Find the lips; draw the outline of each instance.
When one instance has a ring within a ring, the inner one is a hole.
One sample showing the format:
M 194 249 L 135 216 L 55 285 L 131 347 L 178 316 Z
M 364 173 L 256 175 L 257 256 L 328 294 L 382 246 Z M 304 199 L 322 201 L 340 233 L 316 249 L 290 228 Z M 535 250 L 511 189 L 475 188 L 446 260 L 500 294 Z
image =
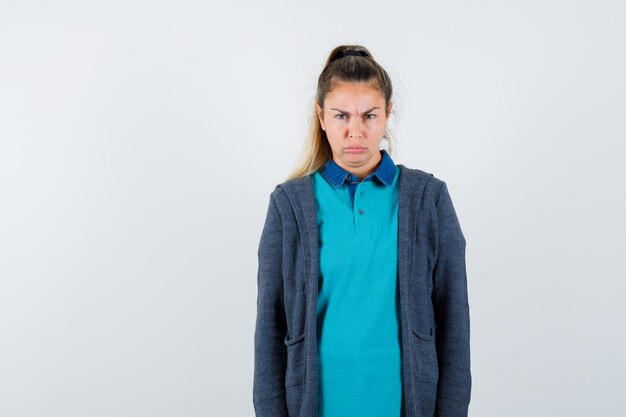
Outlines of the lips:
M 365 151 L 366 148 L 360 147 L 347 147 L 346 149 L 345 147 L 345 152 L 350 153 L 360 153 L 364 151 Z

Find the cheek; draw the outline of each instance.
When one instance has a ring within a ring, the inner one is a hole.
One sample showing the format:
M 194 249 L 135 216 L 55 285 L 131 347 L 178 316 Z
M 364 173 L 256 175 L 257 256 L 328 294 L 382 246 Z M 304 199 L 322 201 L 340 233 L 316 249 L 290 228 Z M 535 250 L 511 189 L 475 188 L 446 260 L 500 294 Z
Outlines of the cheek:
M 340 121 L 334 120 L 326 122 L 326 133 L 329 139 L 336 138 L 340 138 L 346 135 L 349 130 L 347 124 Z
M 327 138 L 331 148 L 335 148 L 340 145 L 342 141 L 344 136 L 341 132 L 337 132 L 332 129 L 327 128 L 326 133 Z
M 373 124 L 373 130 L 380 134 L 384 133 L 385 128 L 386 126 L 386 122 L 384 121 L 380 121 L 380 120 Z

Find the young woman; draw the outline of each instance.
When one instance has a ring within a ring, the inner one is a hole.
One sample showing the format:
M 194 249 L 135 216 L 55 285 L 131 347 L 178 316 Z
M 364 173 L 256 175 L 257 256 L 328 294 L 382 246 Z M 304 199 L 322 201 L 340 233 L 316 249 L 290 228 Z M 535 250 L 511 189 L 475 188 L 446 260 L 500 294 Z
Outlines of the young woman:
M 253 402 L 257 417 L 430 417 L 467 416 L 471 387 L 470 356 L 470 329 L 465 260 L 465 240 L 445 182 L 428 172 L 395 164 L 391 158 L 392 138 L 386 126 L 392 107 L 392 86 L 388 74 L 362 45 L 343 45 L 332 50 L 319 77 L 313 116 L 302 163 L 289 178 L 272 191 L 258 250 L 258 289 L 254 365 Z M 387 149 L 379 147 L 384 139 L 389 143 Z

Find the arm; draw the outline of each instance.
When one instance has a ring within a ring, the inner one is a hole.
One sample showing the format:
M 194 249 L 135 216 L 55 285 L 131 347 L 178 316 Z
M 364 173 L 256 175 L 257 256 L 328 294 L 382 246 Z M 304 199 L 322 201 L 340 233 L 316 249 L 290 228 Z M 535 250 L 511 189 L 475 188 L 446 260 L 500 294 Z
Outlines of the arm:
M 433 274 L 433 304 L 435 312 L 436 330 L 436 341 L 439 371 L 439 377 L 435 417 L 467 417 L 471 391 L 470 350 L 470 325 L 465 258 L 466 243 L 445 182 L 443 182 L 437 204 L 438 226 L 438 255 Z
M 282 257 L 282 224 L 278 210 L 271 195 L 267 214 L 258 249 L 258 260 L 259 264 L 257 278 L 258 291 L 257 296 L 257 310 L 254 340 L 254 359 L 253 400 L 256 417 L 288 417 L 285 393 L 285 377 L 287 358 L 287 348 L 284 342 L 286 331 L 286 321 L 283 302 Z

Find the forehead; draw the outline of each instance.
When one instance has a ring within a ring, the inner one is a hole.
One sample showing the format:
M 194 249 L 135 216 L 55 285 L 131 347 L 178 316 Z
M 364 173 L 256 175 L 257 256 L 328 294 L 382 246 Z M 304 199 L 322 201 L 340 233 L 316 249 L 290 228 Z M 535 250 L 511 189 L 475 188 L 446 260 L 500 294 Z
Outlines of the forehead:
M 330 92 L 326 95 L 325 102 L 343 106 L 364 105 L 370 105 L 384 103 L 384 97 L 378 86 L 377 80 L 367 82 L 356 82 L 332 81 Z

